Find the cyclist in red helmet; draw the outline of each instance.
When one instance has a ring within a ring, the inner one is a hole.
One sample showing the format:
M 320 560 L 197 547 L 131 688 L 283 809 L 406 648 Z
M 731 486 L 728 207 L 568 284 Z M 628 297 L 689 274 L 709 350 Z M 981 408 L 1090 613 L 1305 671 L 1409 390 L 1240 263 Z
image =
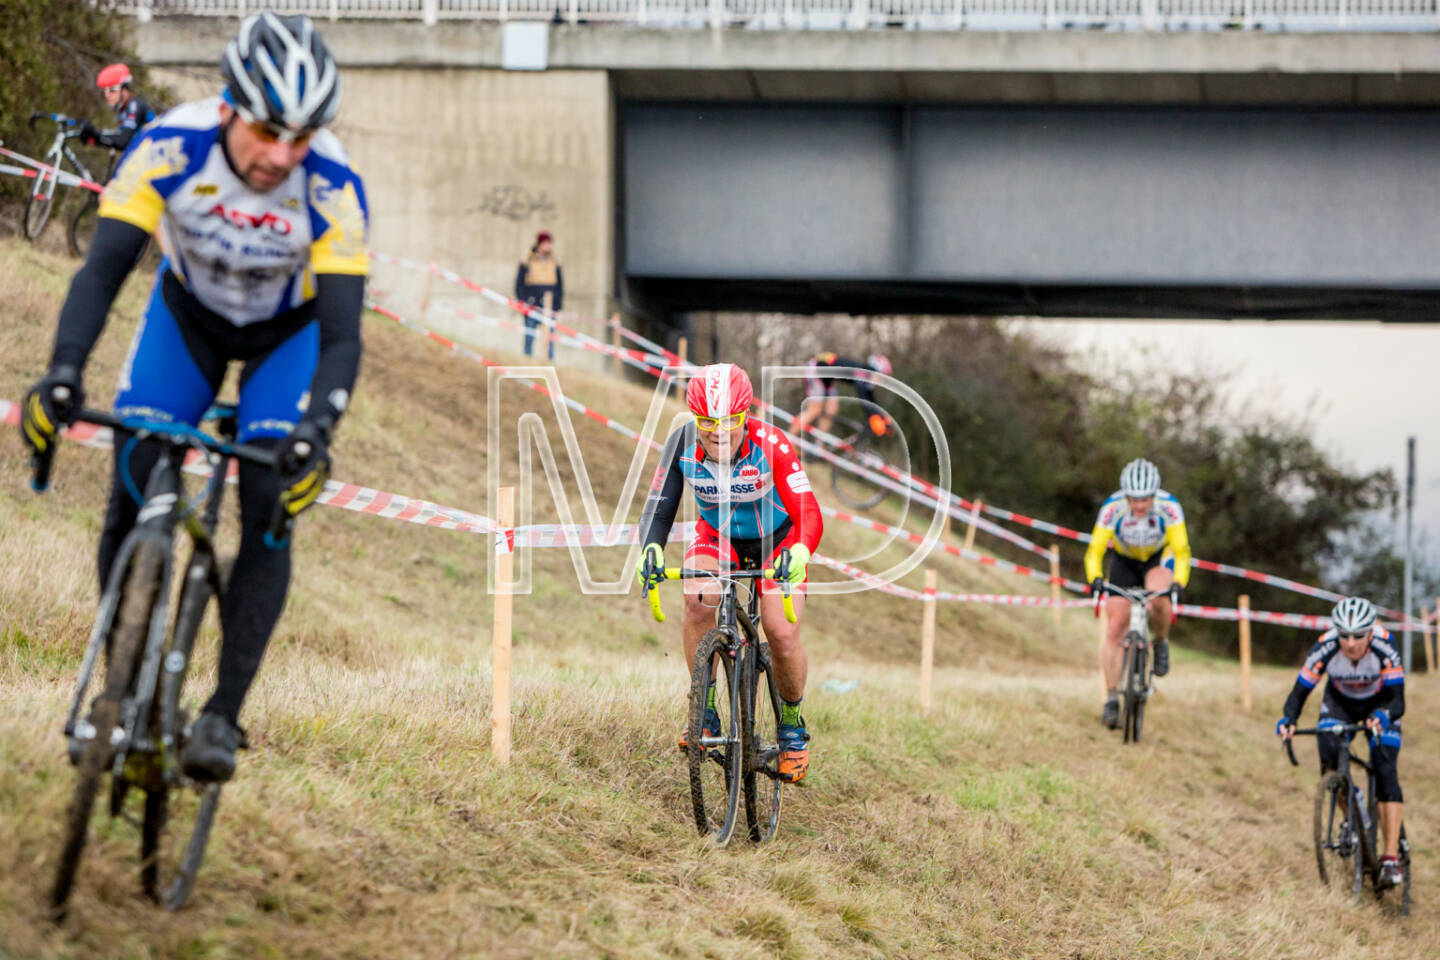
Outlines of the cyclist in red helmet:
M 837 378 L 828 374 L 832 368 L 853 368 L 862 372 L 868 371 L 888 376 L 893 371 L 889 360 L 884 354 L 872 353 L 864 361 L 840 356 L 828 351 L 817 354 L 807 362 L 806 399 L 795 425 L 797 433 L 804 434 L 818 418 L 820 430 L 829 432 L 833 419 L 839 408 L 839 398 L 837 390 Z M 873 390 L 867 379 L 850 380 L 858 398 L 869 404 L 875 404 Z
M 772 568 L 792 585 L 793 606 L 798 620 L 803 610 L 807 563 L 823 535 L 821 512 L 791 439 L 772 425 L 748 415 L 754 392 L 744 370 L 733 364 L 711 364 L 690 381 L 686 396 L 694 420 L 673 432 L 666 442 L 641 522 L 645 547 L 637 574 L 644 585 L 647 568 L 664 568 L 663 552 L 687 483 L 694 493 L 700 514 L 695 539 L 683 559 L 686 567 L 716 571 L 722 563 L 742 569 Z M 779 772 L 793 783 L 803 779 L 808 768 L 810 736 L 801 712 L 808 662 L 799 634 L 799 623 L 791 624 L 784 617 L 782 597 L 775 582 L 761 581 L 761 622 L 770 647 L 781 699 Z M 713 625 L 719 589 L 705 586 L 687 596 L 683 633 L 687 673 L 704 632 Z M 713 707 L 706 712 L 706 729 L 714 734 L 720 726 Z M 688 731 L 681 736 L 681 748 L 686 746 Z
M 122 151 L 126 149 L 138 130 L 155 119 L 155 114 L 146 101 L 134 94 L 132 87 L 133 78 L 130 70 L 126 64 L 116 63 L 103 68 L 97 76 L 96 83 L 104 95 L 107 103 L 116 113 L 118 123 L 115 129 L 99 130 L 87 120 L 82 122 L 82 142 L 88 145 L 99 145 Z

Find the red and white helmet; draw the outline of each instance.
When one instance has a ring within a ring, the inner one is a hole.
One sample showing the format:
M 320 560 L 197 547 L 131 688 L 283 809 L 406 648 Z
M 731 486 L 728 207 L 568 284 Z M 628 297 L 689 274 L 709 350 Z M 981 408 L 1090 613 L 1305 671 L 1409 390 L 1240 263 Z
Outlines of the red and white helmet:
M 876 353 L 869 356 L 867 362 L 876 371 L 884 375 L 890 375 L 892 371 L 892 367 L 888 358 L 883 354 Z
M 105 67 L 98 74 L 96 80 L 96 86 L 102 89 L 113 87 L 130 85 L 132 81 L 132 73 L 125 63 L 116 63 Z
M 751 382 L 745 371 L 737 365 L 726 363 L 706 365 L 689 383 L 686 393 L 687 404 L 692 412 L 699 416 L 718 418 L 747 410 L 753 401 L 753 392 Z

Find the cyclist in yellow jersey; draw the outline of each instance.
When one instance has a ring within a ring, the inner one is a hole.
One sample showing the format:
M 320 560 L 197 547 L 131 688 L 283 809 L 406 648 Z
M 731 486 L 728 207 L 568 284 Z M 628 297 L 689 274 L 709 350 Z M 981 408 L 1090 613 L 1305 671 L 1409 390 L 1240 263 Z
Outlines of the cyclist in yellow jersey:
M 1191 556 L 1183 509 L 1175 496 L 1161 489 L 1159 470 L 1147 460 L 1137 459 L 1126 465 L 1120 476 L 1120 489 L 1107 499 L 1100 509 L 1085 558 L 1086 576 L 1097 593 L 1104 579 L 1103 570 L 1106 547 L 1114 545 L 1107 579 L 1118 586 L 1160 591 L 1169 590 L 1169 595 L 1155 598 L 1148 607 L 1152 635 L 1155 639 L 1153 673 L 1159 677 L 1169 672 L 1168 636 L 1173 606 L 1179 604 L 1190 574 Z M 1123 664 L 1122 640 L 1129 624 L 1129 600 L 1112 596 L 1105 601 L 1109 627 L 1100 649 L 1100 666 L 1108 691 L 1101 721 L 1111 728 L 1119 726 L 1118 692 Z

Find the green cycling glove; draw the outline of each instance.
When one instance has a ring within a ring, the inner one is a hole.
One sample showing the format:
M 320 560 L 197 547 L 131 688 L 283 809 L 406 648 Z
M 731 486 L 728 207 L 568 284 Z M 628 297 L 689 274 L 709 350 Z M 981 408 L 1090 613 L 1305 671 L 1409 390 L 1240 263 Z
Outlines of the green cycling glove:
M 657 586 L 663 581 L 661 574 L 664 568 L 663 545 L 651 543 L 644 547 L 640 561 L 636 569 L 637 578 L 642 588 Z M 651 576 L 647 581 L 647 564 L 651 569 Z
M 776 566 L 784 569 L 777 569 L 777 574 L 787 574 L 786 578 L 791 584 L 803 582 L 806 578 L 807 565 L 811 556 L 810 550 L 802 543 L 797 543 L 780 556 L 781 564 Z M 788 564 L 784 563 L 786 554 L 788 552 Z

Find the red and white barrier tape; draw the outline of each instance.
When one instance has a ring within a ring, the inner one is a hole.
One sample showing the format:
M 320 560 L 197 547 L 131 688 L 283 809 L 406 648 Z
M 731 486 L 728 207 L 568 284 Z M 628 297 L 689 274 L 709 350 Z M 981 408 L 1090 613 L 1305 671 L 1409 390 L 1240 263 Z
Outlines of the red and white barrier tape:
M 0 155 L 6 156 L 32 167 L 39 171 L 53 175 L 59 184 L 69 187 L 78 187 L 92 191 L 98 194 L 104 190 L 102 185 L 49 165 L 4 147 L 0 145 Z M 29 176 L 38 176 L 33 173 Z
M 909 496 L 912 490 L 919 490 L 929 501 L 926 506 L 946 510 L 953 519 L 975 524 L 977 528 L 1036 555 L 1049 556 L 1049 550 L 1027 539 L 975 515 L 975 504 L 875 458 L 868 473 L 855 468 L 854 464 L 800 438 L 802 449 L 862 476 L 871 482 L 880 482 L 872 471 L 877 470 L 892 482 L 879 484 L 893 492 Z M 1245 579 L 1324 600 L 1337 601 L 1343 598 L 1342 594 L 1263 572 L 1195 558 L 1191 563 L 1199 569 Z M 371 254 L 377 260 L 425 272 L 433 272 L 447 280 L 481 293 L 488 298 L 549 325 L 561 326 L 543 313 L 453 273 L 412 261 L 381 254 Z M 1090 543 L 1090 534 L 984 503 L 980 509 L 981 513 L 1079 542 Z M 562 328 L 588 348 L 620 357 L 633 365 L 659 376 L 662 372 L 649 364 L 626 356 L 620 351 L 579 331 Z M 611 320 L 604 322 L 631 340 L 675 363 L 680 363 L 679 355 Z M 843 440 L 814 429 L 808 430 L 832 446 L 843 447 Z M 785 424 L 792 425 L 795 418 L 785 411 L 769 406 L 768 411 Z M 1404 618 L 1403 612 L 1385 607 L 1381 612 L 1388 616 Z

